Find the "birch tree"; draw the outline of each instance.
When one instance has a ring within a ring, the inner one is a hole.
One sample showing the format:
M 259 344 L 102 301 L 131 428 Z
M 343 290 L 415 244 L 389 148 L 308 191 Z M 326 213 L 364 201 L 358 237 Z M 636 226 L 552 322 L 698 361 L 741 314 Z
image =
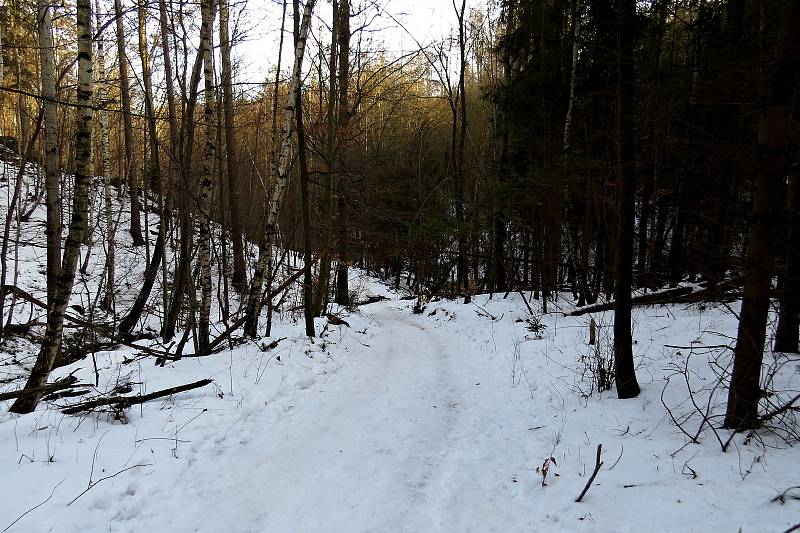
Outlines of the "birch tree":
M 267 270 L 271 260 L 272 246 L 277 229 L 276 224 L 283 202 L 284 194 L 288 184 L 292 142 L 291 137 L 297 98 L 300 90 L 302 66 L 308 33 L 315 0 L 307 0 L 302 17 L 299 36 L 295 45 L 293 70 L 288 93 L 288 99 L 284 109 L 281 136 L 281 146 L 275 170 L 276 174 L 267 209 L 264 231 L 261 239 L 259 256 L 250 286 L 247 304 L 244 331 L 246 335 L 253 337 L 257 334 L 258 318 L 260 314 L 262 290 Z
M 76 7 L 76 18 L 78 45 L 78 68 L 77 111 L 75 147 L 75 176 L 71 219 L 54 298 L 49 310 L 45 334 L 37 359 L 24 389 L 35 388 L 45 384 L 60 349 L 63 333 L 64 314 L 71 295 L 79 259 L 79 253 L 87 229 L 88 197 L 91 180 L 91 138 L 93 113 L 92 47 L 91 0 L 78 0 Z M 41 398 L 41 391 L 20 396 L 12 406 L 11 411 L 17 413 L 27 413 L 33 411 Z M 50 24 L 46 6 L 42 18 L 46 26 Z
M 46 203 L 47 277 L 47 292 L 48 312 L 52 311 L 56 295 L 61 264 L 61 242 L 62 238 L 61 215 L 60 166 L 58 147 L 58 119 L 54 46 L 52 35 L 52 21 L 51 8 L 46 0 L 37 0 L 37 23 L 41 69 L 41 88 L 44 129 L 43 136 Z
M 103 181 L 104 212 L 106 237 L 105 284 L 101 307 L 109 311 L 113 311 L 115 306 L 115 226 L 113 216 L 110 169 L 110 142 L 108 112 L 105 108 L 108 96 L 107 76 L 105 62 L 105 39 L 101 33 L 97 40 L 97 100 L 100 110 L 99 117 L 101 132 L 101 174 Z M 97 27 L 101 26 L 99 18 L 99 9 L 96 9 Z M 98 0 L 95 6 L 100 6 Z
M 204 97 L 204 120 L 205 126 L 203 164 L 200 191 L 201 195 L 198 216 L 198 259 L 200 271 L 201 297 L 198 326 L 198 354 L 208 353 L 210 313 L 212 296 L 210 238 L 210 212 L 213 181 L 213 166 L 216 155 L 216 117 L 211 39 L 213 20 L 213 0 L 203 0 L 201 5 L 202 13 L 201 38 L 201 48 L 203 55 Z

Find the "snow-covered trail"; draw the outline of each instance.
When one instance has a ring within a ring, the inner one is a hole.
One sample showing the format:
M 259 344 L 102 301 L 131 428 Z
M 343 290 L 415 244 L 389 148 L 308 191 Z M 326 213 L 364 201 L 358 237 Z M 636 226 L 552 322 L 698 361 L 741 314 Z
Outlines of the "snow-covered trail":
M 186 358 L 158 368 L 150 358 L 127 364 L 124 350 L 97 354 L 105 390 L 126 379 L 144 393 L 210 376 L 214 385 L 130 409 L 123 425 L 107 413 L 74 418 L 60 412 L 56 403 L 29 416 L 0 418 L 0 465 L 6 497 L 0 499 L 0 530 L 22 516 L 9 531 L 73 533 L 132 532 L 503 532 L 542 531 L 563 533 L 663 531 L 783 531 L 796 522 L 796 507 L 774 503 L 775 495 L 796 484 L 796 458 L 791 449 L 769 450 L 737 436 L 734 451 L 723 455 L 708 430 L 700 444 L 688 444 L 663 413 L 662 396 L 678 411 L 688 402 L 680 386 L 665 387 L 665 375 L 682 354 L 653 347 L 670 343 L 688 344 L 712 331 L 703 343 L 715 342 L 717 332 L 735 333 L 736 322 L 723 314 L 678 308 L 637 311 L 643 395 L 621 403 L 612 392 L 584 394 L 592 385 L 582 373 L 587 319 L 542 314 L 539 329 L 521 300 L 482 297 L 472 305 L 443 300 L 429 302 L 423 314 L 412 315 L 411 303 L 394 297 L 342 315 L 352 327 L 328 325 L 325 334 L 310 342 L 290 319 L 277 323 L 271 348 L 268 339 L 236 345 L 212 358 Z M 573 502 L 591 473 L 600 442 L 605 463 L 583 503 Z M 93 362 L 87 359 L 57 370 L 56 378 L 75 371 L 83 380 L 93 379 Z M 709 368 L 698 356 L 698 373 Z
M 480 400 L 480 365 L 455 343 L 436 329 L 416 322 L 389 304 L 378 304 L 371 311 L 372 318 L 383 327 L 373 344 L 328 381 L 310 386 L 302 401 L 271 421 L 247 420 L 251 435 L 243 448 L 205 460 L 200 456 L 177 480 L 183 492 L 181 500 L 194 525 L 205 531 L 221 531 L 234 520 L 242 531 L 413 531 L 452 530 L 455 521 L 479 530 L 488 530 L 486 520 L 499 520 L 491 504 L 483 509 L 465 492 L 478 487 L 474 476 L 485 476 L 480 437 L 495 402 Z M 462 497 L 472 508 L 457 504 Z

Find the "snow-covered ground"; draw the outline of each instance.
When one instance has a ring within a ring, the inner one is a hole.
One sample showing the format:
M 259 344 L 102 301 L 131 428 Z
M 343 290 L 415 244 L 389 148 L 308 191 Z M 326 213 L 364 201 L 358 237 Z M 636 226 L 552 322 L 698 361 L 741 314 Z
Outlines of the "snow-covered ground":
M 598 347 L 588 345 L 590 316 L 564 317 L 571 306 L 564 299 L 546 316 L 527 293 L 532 315 L 521 295 L 478 295 L 473 302 L 431 301 L 416 315 L 410 301 L 356 270 L 352 282 L 360 294 L 382 294 L 389 299 L 340 313 L 349 326 L 317 321 L 318 339 L 306 339 L 296 313 L 279 314 L 271 338 L 235 346 L 213 356 L 169 362 L 163 367 L 131 348 L 100 353 L 56 370 L 50 380 L 73 373 L 81 382 L 94 383 L 96 364 L 101 393 L 129 381 L 137 394 L 212 377 L 214 384 L 131 408 L 121 420 L 109 412 L 72 417 L 58 409 L 82 398 L 44 403 L 34 414 L 19 416 L 7 413 L 8 401 L 0 404 L 0 530 L 78 532 L 484 531 L 601 532 L 680 531 L 782 532 L 800 520 L 800 501 L 771 501 L 800 480 L 796 448 L 788 447 L 778 434 L 735 435 L 723 454 L 717 436 L 725 443 L 732 434 L 719 428 L 726 392 L 713 386 L 731 358 L 727 350 L 702 348 L 729 344 L 736 333 L 735 306 L 674 306 L 636 309 L 634 339 L 642 394 L 634 400 L 618 401 L 612 391 L 597 392 L 591 368 L 610 348 L 611 313 L 593 314 L 598 326 Z M 8 343 L 0 360 L 0 391 L 15 390 L 33 360 L 30 346 Z M 798 361 L 767 353 L 767 364 L 781 366 L 774 388 L 798 390 Z M 42 249 L 20 273 L 19 285 L 41 296 Z M 594 469 L 597 445 L 602 444 L 602 467 L 581 504 L 574 502 Z M 711 424 L 703 426 L 687 391 L 687 377 L 701 412 L 710 404 Z M 691 443 L 672 417 L 692 436 L 699 430 L 698 443 Z M 126 294 L 121 307 L 136 294 Z

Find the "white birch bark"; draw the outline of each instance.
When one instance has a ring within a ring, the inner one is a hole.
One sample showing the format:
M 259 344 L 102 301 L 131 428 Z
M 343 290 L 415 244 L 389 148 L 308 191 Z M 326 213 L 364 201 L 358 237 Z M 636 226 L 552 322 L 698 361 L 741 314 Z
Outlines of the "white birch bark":
M 260 246 L 260 252 L 249 290 L 244 331 L 247 336 L 255 336 L 260 312 L 262 291 L 267 269 L 271 259 L 273 237 L 276 232 L 276 225 L 289 179 L 288 171 L 291 158 L 292 138 L 292 126 L 294 121 L 295 105 L 300 90 L 302 65 L 311 18 L 316 0 L 307 0 L 304 10 L 300 28 L 300 34 L 295 45 L 294 61 L 287 102 L 284 108 L 280 150 L 277 161 L 275 181 L 268 205 L 264 232 Z
M 210 314 L 212 295 L 212 287 L 210 257 L 210 211 L 213 182 L 212 172 L 216 153 L 216 116 L 214 90 L 214 79 L 211 43 L 211 34 L 213 22 L 212 0 L 203 0 L 201 6 L 202 13 L 201 42 L 203 53 L 204 97 L 205 147 L 203 157 L 200 206 L 198 216 L 199 230 L 198 256 L 201 280 L 201 297 L 198 326 L 198 353 L 202 355 L 208 353 L 209 339 Z
M 115 227 L 113 217 L 113 209 L 110 176 L 110 141 L 108 113 L 105 109 L 108 92 L 106 77 L 105 54 L 105 45 L 104 38 L 101 34 L 97 40 L 97 52 L 98 86 L 97 101 L 100 112 L 99 120 L 101 129 L 101 173 L 103 180 L 104 212 L 106 237 L 106 259 L 105 263 L 106 279 L 104 294 L 101 305 L 105 309 L 113 312 L 115 304 Z M 100 27 L 100 22 L 98 18 L 96 26 Z M 100 4 L 97 0 L 96 6 Z
M 76 169 L 72 207 L 72 214 L 54 299 L 49 312 L 45 335 L 38 357 L 25 388 L 39 387 L 46 382 L 60 348 L 63 332 L 64 314 L 71 295 L 79 259 L 79 253 L 87 228 L 88 194 L 91 181 L 91 136 L 93 115 L 92 44 L 91 13 L 90 0 L 78 0 L 76 7 L 78 46 L 78 86 L 77 90 L 76 149 L 75 161 Z M 33 411 L 41 398 L 41 393 L 34 393 L 19 397 L 11 408 L 11 412 L 24 413 Z

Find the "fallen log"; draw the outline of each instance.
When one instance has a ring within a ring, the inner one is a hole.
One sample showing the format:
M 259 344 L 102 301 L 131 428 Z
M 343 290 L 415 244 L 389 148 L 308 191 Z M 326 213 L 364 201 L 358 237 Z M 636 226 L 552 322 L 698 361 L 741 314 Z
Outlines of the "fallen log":
M 693 287 L 680 287 L 659 292 L 647 294 L 632 298 L 631 302 L 632 306 L 658 305 L 659 304 L 673 303 L 678 298 L 687 296 L 695 291 Z M 607 303 L 597 304 L 586 306 L 564 314 L 564 316 L 580 316 L 586 314 L 613 310 L 615 306 L 615 302 L 609 302 Z
M 63 414 L 76 414 L 84 411 L 88 411 L 100 406 L 112 405 L 117 408 L 124 409 L 134 405 L 143 403 L 163 397 L 205 386 L 213 382 L 213 379 L 204 379 L 199 381 L 162 390 L 143 395 L 131 396 L 115 396 L 93 400 L 72 405 L 62 410 Z

